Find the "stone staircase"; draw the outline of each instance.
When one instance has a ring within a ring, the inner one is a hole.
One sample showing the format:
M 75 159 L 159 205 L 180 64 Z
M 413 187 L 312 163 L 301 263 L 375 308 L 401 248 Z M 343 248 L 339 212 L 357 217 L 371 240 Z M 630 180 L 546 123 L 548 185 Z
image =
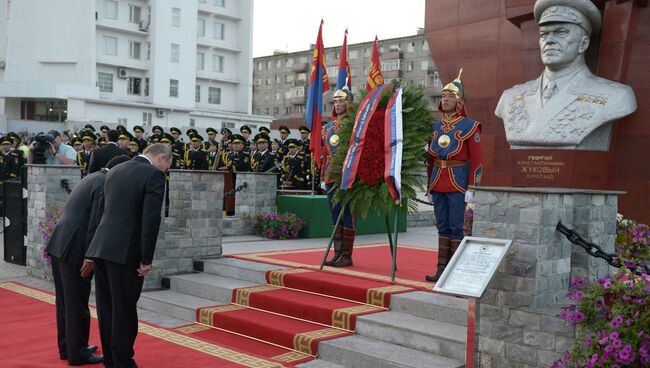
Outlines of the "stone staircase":
M 392 295 L 390 311 L 356 317 L 356 335 L 321 342 L 318 347 L 319 359 L 298 365 L 307 368 L 335 368 L 348 367 L 352 368 L 443 367 L 464 367 L 467 314 L 466 300 L 422 291 L 407 293 Z M 266 271 L 286 268 L 277 266 L 229 258 L 203 260 L 196 263 L 197 273 L 172 276 L 168 279 L 169 289 L 143 292 L 139 302 L 141 308 L 188 321 L 193 323 L 197 308 L 230 303 L 233 289 L 264 284 Z
M 252 228 L 248 226 L 244 220 L 238 216 L 224 216 L 223 221 L 222 236 L 235 236 L 248 235 L 253 234 Z

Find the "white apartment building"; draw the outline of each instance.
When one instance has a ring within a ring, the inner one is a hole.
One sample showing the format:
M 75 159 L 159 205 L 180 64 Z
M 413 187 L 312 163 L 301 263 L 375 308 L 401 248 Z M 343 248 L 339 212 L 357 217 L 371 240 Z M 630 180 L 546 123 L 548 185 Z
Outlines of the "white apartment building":
M 0 0 L 0 131 L 15 131 L 25 128 L 33 132 L 67 128 L 79 128 L 86 124 L 115 126 L 120 123 L 130 129 L 135 125 L 188 128 L 227 127 L 236 129 L 244 123 L 252 127 L 269 126 L 272 117 L 252 115 L 252 34 L 253 0 Z

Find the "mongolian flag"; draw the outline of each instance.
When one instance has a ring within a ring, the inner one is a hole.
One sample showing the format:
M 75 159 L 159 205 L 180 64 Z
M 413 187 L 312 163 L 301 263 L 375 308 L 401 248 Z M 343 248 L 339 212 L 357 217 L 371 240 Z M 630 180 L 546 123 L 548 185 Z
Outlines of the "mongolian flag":
M 341 184 L 340 189 L 345 190 L 350 189 L 354 183 L 362 152 L 367 128 L 369 122 L 376 109 L 382 93 L 384 85 L 382 85 L 367 94 L 361 102 L 358 109 L 350 139 L 349 145 L 349 149 L 346 155 L 343 165 Z
M 371 61 L 369 72 L 366 84 L 366 90 L 370 91 L 371 90 L 381 85 L 383 85 L 384 81 L 381 71 L 380 64 L 378 46 L 378 40 L 376 36 L 373 47 Z
M 352 89 L 351 82 L 351 78 L 350 67 L 347 58 L 347 29 L 346 29 L 340 58 L 338 76 L 336 90 L 341 90 L 346 85 L 351 92 Z
M 385 166 L 384 177 L 390 194 L 394 201 L 399 202 L 401 198 L 401 171 L 402 161 L 403 139 L 402 110 L 402 88 L 399 86 L 390 99 L 386 108 L 384 124 L 385 139 L 384 143 L 385 161 Z
M 307 123 L 311 131 L 312 137 L 321 137 L 322 125 L 323 97 L 323 93 L 329 89 L 328 77 L 327 75 L 322 34 L 322 30 L 323 20 L 321 20 L 316 43 L 313 55 L 307 102 L 306 115 Z M 313 154 L 313 157 L 316 167 L 320 167 L 321 157 L 322 143 L 320 139 L 311 139 L 310 144 L 310 150 Z

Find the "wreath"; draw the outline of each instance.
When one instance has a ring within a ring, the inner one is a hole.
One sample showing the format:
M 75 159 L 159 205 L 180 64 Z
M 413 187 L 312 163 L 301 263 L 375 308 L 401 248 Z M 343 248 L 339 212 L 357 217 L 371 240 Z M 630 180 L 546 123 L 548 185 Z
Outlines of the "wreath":
M 349 190 L 343 191 L 339 190 L 343 165 L 349 146 L 341 144 L 331 159 L 331 177 L 335 193 L 333 199 L 335 203 L 349 204 L 352 213 L 365 219 L 372 209 L 386 215 L 394 208 L 395 204 L 389 193 L 384 177 L 384 114 L 388 101 L 397 85 L 397 81 L 391 81 L 391 87 L 384 91 L 375 112 L 368 123 L 365 139 L 354 184 Z M 413 85 L 406 85 L 402 91 L 403 145 L 401 179 L 402 205 L 406 204 L 409 213 L 417 212 L 417 203 L 414 199 L 418 190 L 423 190 L 427 179 L 423 172 L 423 163 L 426 153 L 424 149 L 425 142 L 429 137 L 433 117 L 422 87 Z M 358 107 L 358 102 L 348 106 L 348 116 L 341 120 L 342 126 L 338 132 L 340 142 L 349 142 Z M 360 102 L 368 92 L 363 90 Z

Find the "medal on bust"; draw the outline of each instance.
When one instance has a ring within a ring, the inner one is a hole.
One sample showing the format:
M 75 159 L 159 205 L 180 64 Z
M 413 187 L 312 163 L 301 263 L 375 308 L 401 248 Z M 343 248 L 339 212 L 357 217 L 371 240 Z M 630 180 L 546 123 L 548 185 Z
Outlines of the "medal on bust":
M 335 134 L 330 137 L 329 142 L 331 146 L 337 146 L 339 143 L 339 136 L 336 134 Z
M 438 144 L 441 148 L 445 148 L 449 146 L 450 144 L 450 137 L 447 135 L 442 135 L 438 140 Z

